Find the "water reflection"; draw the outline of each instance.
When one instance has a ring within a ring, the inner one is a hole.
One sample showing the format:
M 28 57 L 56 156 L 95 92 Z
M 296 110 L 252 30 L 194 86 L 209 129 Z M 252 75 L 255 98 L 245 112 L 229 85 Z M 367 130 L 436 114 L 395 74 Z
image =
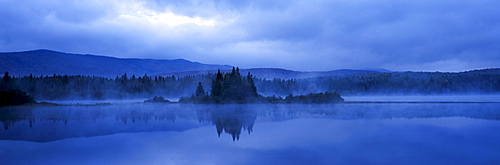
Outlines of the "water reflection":
M 3 124 L 3 128 L 6 130 L 8 130 L 10 126 L 14 125 L 17 122 L 28 120 L 29 122 L 29 127 L 32 128 L 35 118 L 33 114 L 31 109 L 20 109 L 18 110 L 0 110 L 0 120 Z
M 214 125 L 216 132 L 219 137 L 224 133 L 230 134 L 233 141 L 239 140 L 242 132 L 252 133 L 256 120 L 265 121 L 276 121 L 310 117 L 317 118 L 328 118 L 344 120 L 361 119 L 423 118 L 456 117 L 462 117 L 493 120 L 500 120 L 500 104 L 492 103 L 486 104 L 460 103 L 451 103 L 449 104 L 344 104 L 330 105 L 280 104 L 228 105 L 200 105 L 178 104 L 137 104 L 94 106 L 60 106 L 8 107 L 0 108 L 0 120 L 4 129 L 0 131 L 0 140 L 21 140 L 43 142 L 58 140 L 68 138 L 106 135 L 120 133 L 166 131 L 183 131 L 203 126 Z
M 239 140 L 242 130 L 252 132 L 254 123 L 258 115 L 246 106 L 238 105 L 216 105 L 212 106 L 190 105 L 180 106 L 176 105 L 140 104 L 135 105 L 99 106 L 66 106 L 44 107 L 12 107 L 0 109 L 0 120 L 4 127 L 4 131 L 0 131 L 0 139 L 23 140 L 42 142 L 74 137 L 92 136 L 119 133 L 132 132 L 159 131 L 181 131 L 209 124 L 215 125 L 218 137 L 224 132 L 232 136 L 233 141 Z M 55 134 L 50 135 L 46 134 L 48 128 Z M 29 122 L 29 128 L 24 126 L 24 122 Z M 116 123 L 122 123 L 118 126 Z M 17 129 L 10 130 L 13 127 Z
M 253 130 L 253 126 L 257 117 L 255 111 L 251 110 L 246 106 L 240 106 L 234 105 L 232 106 L 221 106 L 217 108 L 213 108 L 208 110 L 209 115 L 210 113 L 212 123 L 216 126 L 217 133 L 219 137 L 223 131 L 231 135 L 233 140 L 239 140 L 242 129 L 248 131 L 249 135 Z

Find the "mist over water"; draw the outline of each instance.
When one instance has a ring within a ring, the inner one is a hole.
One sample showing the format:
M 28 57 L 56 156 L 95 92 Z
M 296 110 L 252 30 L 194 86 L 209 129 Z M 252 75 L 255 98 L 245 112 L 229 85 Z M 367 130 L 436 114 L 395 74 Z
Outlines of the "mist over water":
M 500 102 L 500 95 L 357 95 L 355 96 L 341 96 L 348 102 Z M 119 104 L 140 103 L 152 98 L 144 98 L 142 99 L 122 99 L 100 100 L 39 100 L 39 102 L 47 102 L 59 104 L 64 105 L 84 105 L 107 104 Z M 165 98 L 168 100 L 173 102 L 177 102 L 180 98 Z M 285 95 L 280 97 L 286 97 Z
M 113 104 L 123 104 L 134 103 L 138 103 L 145 102 L 143 101 L 149 98 L 145 98 L 143 99 L 128 99 L 110 100 L 41 100 L 38 102 L 47 102 L 59 104 L 64 105 L 87 105 L 104 104 L 108 104 L 106 103 Z
M 500 102 L 500 95 L 368 95 L 364 96 L 363 94 L 358 96 L 343 96 L 345 101 L 374 102 Z
M 422 165 L 433 164 L 500 165 L 500 33 L 499 0 L 465 1 L 351 1 L 347 0 L 291 1 L 178 1 L 143 0 L 113 1 L 12 1 L 0 0 L 0 165 L 69 165 L 192 164 L 242 165 L 345 164 Z
M 7 107 L 0 108 L 0 120 L 4 126 L 0 130 L 0 159 L 7 164 L 64 164 L 70 161 L 79 164 L 435 164 L 486 164 L 499 162 L 500 140 L 500 103 L 355 103 L 333 104 L 241 104 L 219 105 L 147 103 L 118 103 L 105 105 L 35 106 Z M 368 98 L 354 98 L 360 101 Z

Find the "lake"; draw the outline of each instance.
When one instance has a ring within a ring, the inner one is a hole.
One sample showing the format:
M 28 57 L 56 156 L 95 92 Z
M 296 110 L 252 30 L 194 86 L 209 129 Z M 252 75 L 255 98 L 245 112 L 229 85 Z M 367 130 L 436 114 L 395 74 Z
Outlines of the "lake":
M 363 103 L 321 104 L 314 105 L 298 104 L 201 105 L 185 104 L 131 103 L 121 102 L 108 105 L 26 106 L 0 108 L 0 119 L 4 126 L 0 130 L 0 164 L 500 164 L 500 102 L 481 103 L 481 99 L 469 102 L 462 100 L 455 102 L 448 97 L 445 103 L 439 103 L 439 99 L 426 99 L 423 103 L 408 98 L 404 104 L 400 99 L 397 103 L 370 103 L 365 101 L 381 101 L 364 97 L 350 97 L 345 101 L 363 101 Z

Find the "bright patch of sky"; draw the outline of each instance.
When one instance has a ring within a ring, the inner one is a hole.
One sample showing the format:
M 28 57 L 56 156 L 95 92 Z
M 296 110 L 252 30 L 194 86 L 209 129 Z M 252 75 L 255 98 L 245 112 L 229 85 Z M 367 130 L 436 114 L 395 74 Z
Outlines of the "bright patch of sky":
M 139 3 L 134 3 L 130 4 L 123 4 L 126 5 L 119 10 L 119 14 L 116 19 L 123 20 L 131 22 L 138 21 L 146 21 L 152 24 L 171 26 L 177 26 L 187 24 L 192 24 L 200 26 L 211 26 L 211 27 L 215 26 L 216 21 L 213 19 L 205 19 L 198 17 L 190 17 L 175 13 L 167 9 L 161 12 L 154 11 L 145 7 Z

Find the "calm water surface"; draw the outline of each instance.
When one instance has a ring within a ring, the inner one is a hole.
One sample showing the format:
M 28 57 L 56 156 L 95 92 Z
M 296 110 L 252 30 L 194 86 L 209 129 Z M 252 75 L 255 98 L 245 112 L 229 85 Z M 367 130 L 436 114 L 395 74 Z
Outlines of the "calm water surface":
M 0 164 L 500 164 L 500 103 L 382 103 L 307 105 L 301 104 L 288 104 L 212 105 L 123 103 L 119 104 L 92 106 L 58 106 L 8 107 L 0 108 L 0 119 L 4 126 L 0 130 Z

